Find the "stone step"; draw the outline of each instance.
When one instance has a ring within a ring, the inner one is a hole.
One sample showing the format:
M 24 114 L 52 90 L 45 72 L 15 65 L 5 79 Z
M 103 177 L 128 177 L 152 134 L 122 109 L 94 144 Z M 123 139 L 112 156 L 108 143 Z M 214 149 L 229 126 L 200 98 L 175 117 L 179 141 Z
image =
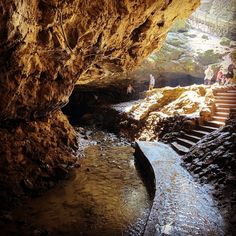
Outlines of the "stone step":
M 214 121 L 225 122 L 225 121 L 228 117 L 223 116 L 219 116 L 215 115 L 216 116 L 212 116 L 212 120 Z
M 176 142 L 172 142 L 171 145 L 172 148 L 180 155 L 184 155 L 189 152 L 189 148 L 185 148 L 187 147 L 181 145 Z
M 236 104 L 229 104 L 223 103 L 219 103 L 215 105 L 217 106 L 215 107 L 226 108 L 235 108 L 236 110 Z
M 221 103 L 226 104 L 236 104 L 236 99 L 232 100 L 224 99 L 215 99 L 215 103 L 218 104 L 223 104 Z
M 236 97 L 236 93 L 232 92 L 234 93 L 230 92 L 231 93 L 227 92 L 217 92 L 215 96 L 219 96 L 223 97 L 221 96 L 226 97 Z
M 221 96 L 215 95 L 217 96 L 214 96 L 217 101 L 218 99 L 221 100 L 221 99 L 224 100 L 236 100 L 236 96 Z
M 232 108 L 231 110 L 230 108 L 230 113 L 236 113 L 236 109 Z
M 177 138 L 177 143 L 183 146 L 189 148 L 191 147 L 196 143 L 189 140 L 181 138 Z
M 192 142 L 197 143 L 201 138 L 197 136 L 191 135 L 185 133 L 182 137 L 185 139 L 192 141 Z
M 212 121 L 207 121 L 204 123 L 208 126 L 214 127 L 218 128 L 225 125 L 225 123 L 223 122 L 211 120 Z
M 201 126 L 197 126 L 197 130 L 198 129 L 202 131 L 205 131 L 209 133 L 214 131 L 218 129 L 217 127 L 214 127 L 206 125 L 199 125 Z
M 217 113 L 218 112 L 225 113 L 229 114 L 230 113 L 230 109 L 228 108 L 216 107 L 215 113 L 216 112 Z
M 229 116 L 229 112 L 215 112 L 214 116 L 216 116 L 228 118 Z
M 210 133 L 205 131 L 199 130 L 194 129 L 196 130 L 191 130 L 188 132 L 192 135 L 196 136 L 200 138 Z

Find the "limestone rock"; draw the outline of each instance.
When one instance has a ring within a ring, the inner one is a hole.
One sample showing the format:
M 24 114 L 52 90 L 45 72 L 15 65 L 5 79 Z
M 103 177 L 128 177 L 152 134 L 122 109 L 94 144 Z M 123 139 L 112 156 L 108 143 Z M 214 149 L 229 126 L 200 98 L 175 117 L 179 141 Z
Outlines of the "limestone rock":
M 158 139 L 159 132 L 164 123 L 170 121 L 171 124 L 180 121 L 180 123 L 186 120 L 195 120 L 196 118 L 205 119 L 209 119 L 211 116 L 211 111 L 208 107 L 213 105 L 213 89 L 216 87 L 207 88 L 202 85 L 194 85 L 186 87 L 176 87 L 174 88 L 168 87 L 151 90 L 146 92 L 145 98 L 136 103 L 123 103 L 113 106 L 114 109 L 123 115 L 121 123 L 121 129 L 126 133 L 125 129 L 127 129 L 129 134 L 136 139 L 149 141 Z M 175 130 L 181 130 L 179 125 Z M 131 126 L 135 124 L 135 129 Z M 168 118 L 173 119 L 171 122 Z
M 228 58 L 234 49 L 232 45 L 236 43 L 227 39 L 217 38 L 190 27 L 187 32 L 176 32 L 174 27 L 168 34 L 167 38 L 162 48 L 158 51 L 154 52 L 147 58 L 146 58 L 138 71 L 140 72 L 147 70 L 151 71 L 157 78 L 157 86 L 163 86 L 160 80 L 165 80 L 166 84 L 171 85 L 171 81 L 177 81 L 179 85 L 185 81 L 185 85 L 193 84 L 194 83 L 199 84 L 203 83 L 204 71 L 209 64 L 213 64 L 214 68 L 215 76 L 221 65 L 226 69 L 229 63 Z M 225 40 L 229 44 L 225 46 Z
M 170 26 L 176 19 L 189 16 L 192 11 L 198 6 L 200 0 L 189 1 L 185 0 L 180 3 L 178 0 L 168 1 L 142 0 L 138 2 L 133 0 L 125 1 L 92 0 L 86 1 L 79 0 L 65 1 L 52 0 L 48 1 L 40 0 L 29 1 L 3 0 L 0 4 L 0 9 L 2 13 L 0 17 L 1 42 L 0 57 L 0 71 L 1 103 L 0 101 L 1 119 L 28 119 L 41 117 L 47 115 L 53 110 L 62 107 L 68 100 L 73 88 L 74 83 L 79 80 L 99 79 L 110 74 L 132 69 L 136 66 L 149 54 L 155 49 L 160 47 Z

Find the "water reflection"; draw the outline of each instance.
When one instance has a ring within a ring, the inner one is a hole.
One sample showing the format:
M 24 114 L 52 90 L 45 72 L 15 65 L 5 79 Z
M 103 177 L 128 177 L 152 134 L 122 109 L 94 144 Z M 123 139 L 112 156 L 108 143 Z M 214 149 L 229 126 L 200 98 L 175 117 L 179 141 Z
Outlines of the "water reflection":
M 85 151 L 85 157 L 81 162 L 81 167 L 73 172 L 71 178 L 58 186 L 53 190 L 41 197 L 32 201 L 15 212 L 16 217 L 23 219 L 27 222 L 27 226 L 12 226 L 21 235 L 31 235 L 33 229 L 38 229 L 42 232 L 45 231 L 52 235 L 141 235 L 145 225 L 151 205 L 148 194 L 144 185 L 133 163 L 133 148 L 126 146 L 107 146 L 104 142 L 99 146 L 90 146 Z

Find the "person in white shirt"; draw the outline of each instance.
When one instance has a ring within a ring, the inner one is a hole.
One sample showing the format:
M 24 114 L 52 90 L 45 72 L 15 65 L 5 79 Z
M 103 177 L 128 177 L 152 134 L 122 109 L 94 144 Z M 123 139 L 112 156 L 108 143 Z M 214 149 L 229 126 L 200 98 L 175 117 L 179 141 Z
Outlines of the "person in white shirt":
M 149 90 L 152 90 L 154 88 L 155 84 L 155 79 L 153 75 L 151 73 L 150 75 L 149 88 Z
M 204 74 L 205 72 L 204 83 L 206 85 L 210 85 L 211 83 L 211 79 L 213 78 L 214 74 L 212 67 L 209 65 L 205 71 Z

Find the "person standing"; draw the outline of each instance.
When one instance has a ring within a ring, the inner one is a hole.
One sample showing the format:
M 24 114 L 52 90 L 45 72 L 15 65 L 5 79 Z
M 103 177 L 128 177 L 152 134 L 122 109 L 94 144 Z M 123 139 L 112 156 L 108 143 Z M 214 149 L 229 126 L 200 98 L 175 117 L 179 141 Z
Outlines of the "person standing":
M 131 95 L 134 91 L 135 93 L 135 91 L 131 84 L 129 84 L 127 88 L 127 95 Z
M 234 77 L 234 73 L 235 65 L 234 64 L 230 64 L 228 67 L 228 71 L 225 77 L 226 77 L 225 81 L 225 85 L 230 84 L 231 84 Z
M 149 88 L 149 90 L 152 90 L 154 88 L 155 84 L 155 79 L 153 75 L 151 73 L 150 75 Z
M 211 80 L 214 75 L 214 73 L 212 67 L 209 65 L 205 71 L 204 74 L 205 72 L 204 83 L 206 85 L 210 85 L 211 84 Z
M 217 74 L 216 81 L 219 85 L 223 85 L 224 83 L 224 72 L 222 67 L 221 67 Z

